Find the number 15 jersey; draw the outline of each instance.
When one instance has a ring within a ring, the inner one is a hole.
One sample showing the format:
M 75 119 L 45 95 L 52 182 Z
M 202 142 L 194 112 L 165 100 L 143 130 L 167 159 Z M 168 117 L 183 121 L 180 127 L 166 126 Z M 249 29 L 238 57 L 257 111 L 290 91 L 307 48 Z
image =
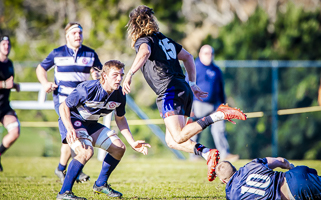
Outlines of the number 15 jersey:
M 248 163 L 243 167 L 240 168 L 232 177 L 226 186 L 226 199 L 233 200 L 249 199 L 258 200 L 277 200 L 281 199 L 280 187 L 284 180 L 285 173 L 281 172 L 274 171 L 268 167 L 266 158 L 261 159 L 259 158 Z
M 141 45 L 145 43 L 150 46 L 151 52 L 150 57 L 141 69 L 146 80 L 149 85 L 157 95 L 163 92 L 168 88 L 169 84 L 173 84 L 175 81 L 175 79 L 185 79 L 185 76 L 179 63 L 177 56 L 181 50 L 182 46 L 171 39 L 166 37 L 162 33 L 158 32 L 159 33 L 153 33 L 152 35 L 139 38 L 135 44 L 135 49 L 137 53 Z

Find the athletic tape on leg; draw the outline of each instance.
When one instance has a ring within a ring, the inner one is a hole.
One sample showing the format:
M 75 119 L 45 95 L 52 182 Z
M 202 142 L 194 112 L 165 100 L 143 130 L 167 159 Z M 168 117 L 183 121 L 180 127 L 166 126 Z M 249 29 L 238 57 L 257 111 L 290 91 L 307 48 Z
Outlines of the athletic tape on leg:
M 93 140 L 91 136 L 89 136 L 88 132 L 83 130 L 79 130 L 81 131 L 76 131 L 77 136 L 78 138 L 74 143 L 70 144 L 69 145 L 74 152 L 76 148 L 76 147 L 81 146 L 82 146 L 82 142 L 83 143 L 88 146 L 92 146 L 92 144 Z
M 120 139 L 117 135 L 117 134 L 114 130 L 110 130 L 110 129 L 106 127 L 101 132 L 96 142 L 95 147 L 101 148 L 102 149 L 107 150 L 113 142 L 114 140 L 119 139 Z
M 20 124 L 19 120 L 16 121 L 7 125 L 6 128 L 8 132 L 15 128 L 20 126 Z

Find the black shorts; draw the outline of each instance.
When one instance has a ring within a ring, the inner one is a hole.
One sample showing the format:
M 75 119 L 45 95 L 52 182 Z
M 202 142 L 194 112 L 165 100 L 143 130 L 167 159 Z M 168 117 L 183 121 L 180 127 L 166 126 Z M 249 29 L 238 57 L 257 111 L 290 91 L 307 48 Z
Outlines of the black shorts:
M 175 84 L 170 84 L 170 85 L 166 90 L 166 91 L 162 93 L 158 96 L 156 101 L 158 109 L 160 113 L 160 115 L 163 119 L 169 116 L 176 115 L 183 115 L 189 117 L 191 113 L 193 98 L 193 93 L 190 87 L 186 81 L 185 80 L 183 81 L 176 81 Z
M 0 111 L 0 120 L 3 120 L 4 116 L 7 115 L 12 115 L 17 117 L 17 116 L 14 110 L 9 106 L 8 106 L 4 108 L 1 108 Z

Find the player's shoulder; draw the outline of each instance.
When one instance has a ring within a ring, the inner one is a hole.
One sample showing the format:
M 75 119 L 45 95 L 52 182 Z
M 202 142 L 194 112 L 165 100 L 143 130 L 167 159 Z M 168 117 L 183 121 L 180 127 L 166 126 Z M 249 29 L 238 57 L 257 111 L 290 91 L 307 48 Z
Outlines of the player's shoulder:
M 52 50 L 55 52 L 59 52 L 66 51 L 66 45 L 63 45 L 56 48 Z
M 84 51 L 89 52 L 95 52 L 95 50 L 85 45 L 82 45 L 81 48 L 83 48 Z

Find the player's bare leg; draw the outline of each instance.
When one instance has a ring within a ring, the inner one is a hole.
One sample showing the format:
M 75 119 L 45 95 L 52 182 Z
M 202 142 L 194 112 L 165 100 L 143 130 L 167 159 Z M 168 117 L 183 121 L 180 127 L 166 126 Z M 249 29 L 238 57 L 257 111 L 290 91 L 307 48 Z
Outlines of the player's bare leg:
M 55 169 L 55 173 L 60 180 L 62 184 L 63 184 L 66 174 L 66 170 L 65 170 L 68 163 L 68 161 L 71 155 L 71 151 L 69 145 L 63 143 L 61 147 L 61 150 L 59 164 L 57 168 Z
M 94 193 L 99 194 L 104 194 L 110 197 L 121 197 L 123 194 L 111 188 L 109 184 L 108 185 L 108 180 L 112 172 L 116 168 L 124 154 L 126 149 L 125 145 L 114 132 L 107 128 L 103 128 L 91 135 L 93 139 L 93 143 L 95 147 L 98 147 L 108 152 L 102 164 L 102 168 L 98 178 L 93 185 L 93 189 Z
M 165 139 L 169 147 L 178 150 L 184 151 L 190 153 L 194 153 L 195 155 L 199 155 L 203 157 L 207 161 L 208 169 L 208 178 L 211 182 L 214 173 L 215 175 L 215 168 L 218 163 L 219 159 L 219 153 L 217 149 L 210 149 L 200 144 L 195 142 L 188 138 L 186 142 L 178 143 L 181 139 L 185 140 L 190 135 L 194 135 L 198 133 L 202 130 L 201 126 L 196 123 L 192 123 L 189 127 L 184 126 L 186 122 L 187 117 L 180 115 L 174 115 L 166 118 L 164 120 L 166 127 L 166 132 Z M 185 129 L 185 131 L 189 131 L 190 134 L 183 135 L 184 133 L 182 129 Z M 214 180 L 215 176 L 213 179 Z
M 16 116 L 14 115 L 5 115 L 2 120 L 1 122 L 7 130 L 8 132 L 8 134 L 3 138 L 2 143 L 0 146 L 0 159 L 1 159 L 1 155 L 9 148 L 10 148 L 13 143 L 19 138 L 20 134 L 20 127 L 19 122 Z M 0 171 L 3 171 L 3 168 L 1 164 L 1 160 L 0 161 Z

